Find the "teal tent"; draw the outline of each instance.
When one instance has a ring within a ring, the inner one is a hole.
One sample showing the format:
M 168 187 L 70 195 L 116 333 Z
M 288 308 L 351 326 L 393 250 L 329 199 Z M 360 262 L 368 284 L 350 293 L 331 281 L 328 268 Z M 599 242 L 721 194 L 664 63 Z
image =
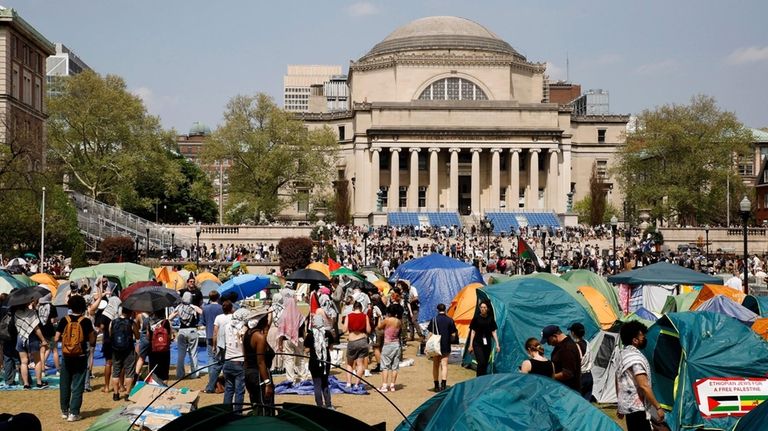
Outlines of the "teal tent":
M 578 287 L 585 286 L 591 286 L 600 292 L 608 301 L 616 314 L 620 316 L 620 308 L 618 296 L 616 289 L 603 277 L 592 271 L 581 269 L 569 271 L 562 275 L 563 279 Z
M 764 431 L 768 422 L 768 402 L 762 402 L 760 405 L 739 420 L 733 431 Z
M 657 263 L 621 273 L 608 277 L 608 282 L 615 284 L 627 284 L 631 285 L 654 284 L 664 284 L 669 285 L 678 284 L 695 285 L 712 284 L 723 285 L 723 280 L 719 277 L 715 277 L 677 265 L 665 262 Z
M 572 323 L 581 322 L 585 327 L 587 339 L 591 339 L 598 331 L 598 326 L 588 310 L 572 296 L 558 286 L 538 278 L 517 278 L 507 282 L 488 286 L 477 290 L 478 300 L 486 299 L 490 301 L 498 328 L 497 334 L 502 348 L 500 353 L 493 353 L 489 370 L 493 373 L 508 373 L 517 371 L 522 361 L 528 358 L 524 349 L 525 341 L 531 337 L 541 337 L 542 327 L 549 325 L 558 325 L 564 333 Z M 468 354 L 464 356 L 464 363 L 468 365 L 472 362 Z M 551 352 L 551 346 L 544 347 Z
M 768 343 L 748 327 L 729 317 L 718 313 L 695 311 L 696 312 L 671 313 L 660 318 L 649 330 L 647 336 L 648 344 L 644 350 L 652 369 L 653 388 L 656 398 L 668 410 L 667 421 L 673 431 L 700 427 L 713 430 L 730 430 L 747 411 L 740 411 L 738 406 L 748 401 L 740 398 L 750 394 L 743 392 L 731 392 L 718 390 L 714 395 L 705 391 L 710 381 L 731 381 L 742 382 L 747 378 L 765 378 L 768 374 Z
M 459 383 L 447 390 L 435 395 L 420 406 L 404 421 L 397 427 L 395 431 L 436 431 L 451 430 L 455 431 L 484 430 L 504 431 L 533 430 L 587 430 L 618 431 L 622 429 L 614 421 L 581 397 L 578 393 L 549 378 L 527 374 L 500 374 L 483 376 Z
M 674 312 L 680 312 L 689 311 L 691 306 L 698 296 L 699 291 L 694 291 L 692 292 L 684 293 L 677 295 L 672 295 L 668 296 L 661 312 L 663 314 Z
M 759 296 L 747 295 L 742 302 L 743 306 L 762 317 L 768 317 L 768 296 Z

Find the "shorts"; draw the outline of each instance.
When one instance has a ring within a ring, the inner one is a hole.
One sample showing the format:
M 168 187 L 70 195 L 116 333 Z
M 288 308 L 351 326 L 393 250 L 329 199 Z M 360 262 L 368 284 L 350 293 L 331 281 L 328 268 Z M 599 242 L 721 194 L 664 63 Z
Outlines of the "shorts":
M 108 343 L 102 343 L 102 354 L 106 361 L 107 360 L 112 360 L 113 352 L 112 348 L 111 343 L 107 342 Z
M 347 360 L 352 361 L 358 359 L 366 358 L 369 353 L 369 348 L 367 338 L 363 338 L 358 340 L 350 341 L 347 344 Z
M 384 330 L 378 330 L 378 328 L 375 332 L 375 340 L 374 347 L 380 349 L 381 349 L 384 344 Z
M 16 347 L 16 352 L 23 352 L 28 354 L 39 353 L 41 345 L 40 341 L 36 335 L 32 334 L 29 338 L 25 340 L 20 337 L 17 338 Z
M 112 361 L 113 368 L 112 369 L 112 377 L 115 378 L 119 377 L 122 371 L 125 370 L 125 378 L 129 379 L 133 379 L 136 374 L 135 370 L 136 366 L 136 353 L 132 350 L 125 352 L 113 352 Z
M 381 357 L 381 370 L 390 370 L 395 371 L 399 369 L 400 355 L 400 345 L 397 341 L 393 343 L 385 343 L 382 350 Z
M 151 345 L 149 341 L 150 340 L 141 339 L 139 343 L 139 357 L 142 358 L 146 359 L 149 355 L 151 352 Z

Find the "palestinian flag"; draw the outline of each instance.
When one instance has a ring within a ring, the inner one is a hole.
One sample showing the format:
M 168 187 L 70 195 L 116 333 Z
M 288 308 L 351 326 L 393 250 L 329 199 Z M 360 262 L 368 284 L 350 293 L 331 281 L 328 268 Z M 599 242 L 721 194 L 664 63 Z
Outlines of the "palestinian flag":
M 536 267 L 537 271 L 543 270 L 545 266 L 544 262 L 536 255 L 533 249 L 522 237 L 518 236 L 517 255 L 522 259 L 529 259 L 533 262 Z
M 710 413 L 718 413 L 737 412 L 741 410 L 741 405 L 738 396 L 712 396 L 708 398 L 708 405 Z
M 337 262 L 333 259 L 329 257 L 328 258 L 328 263 L 329 271 L 332 272 L 342 267 L 342 265 Z

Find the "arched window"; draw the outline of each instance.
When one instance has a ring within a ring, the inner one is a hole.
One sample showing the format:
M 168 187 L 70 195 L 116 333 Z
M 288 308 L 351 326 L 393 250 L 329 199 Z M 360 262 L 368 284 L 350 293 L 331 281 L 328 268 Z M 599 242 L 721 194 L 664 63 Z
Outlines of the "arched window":
M 472 82 L 462 78 L 442 78 L 432 83 L 422 92 L 418 98 L 420 100 L 488 100 L 488 98 L 481 88 Z

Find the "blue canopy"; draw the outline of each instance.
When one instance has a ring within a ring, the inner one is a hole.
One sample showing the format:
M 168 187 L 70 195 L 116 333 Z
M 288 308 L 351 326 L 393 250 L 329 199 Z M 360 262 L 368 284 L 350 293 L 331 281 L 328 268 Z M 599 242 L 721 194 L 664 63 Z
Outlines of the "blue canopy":
M 678 284 L 695 285 L 712 284 L 723 285 L 723 280 L 719 277 L 715 277 L 677 265 L 665 262 L 661 262 L 642 267 L 638 269 L 627 271 L 608 277 L 608 282 L 615 284 L 620 284 L 620 283 L 632 285 L 649 284 Z
M 697 309 L 697 311 L 711 311 L 729 316 L 747 325 L 751 326 L 759 316 L 753 312 L 724 295 L 717 295 L 702 303 Z
M 485 284 L 480 272 L 476 267 L 438 253 L 434 253 L 421 258 L 410 260 L 398 266 L 396 270 L 391 274 L 389 281 L 393 284 L 400 280 L 407 280 L 419 291 L 420 309 L 419 320 L 423 322 L 431 320 L 437 313 L 436 306 L 441 303 L 449 305 L 457 293 L 464 287 L 472 283 L 478 283 Z
M 241 300 L 257 293 L 269 286 L 271 280 L 268 276 L 262 275 L 244 274 L 230 279 L 219 287 L 218 292 L 222 295 L 233 291 L 238 293 L 238 300 Z

